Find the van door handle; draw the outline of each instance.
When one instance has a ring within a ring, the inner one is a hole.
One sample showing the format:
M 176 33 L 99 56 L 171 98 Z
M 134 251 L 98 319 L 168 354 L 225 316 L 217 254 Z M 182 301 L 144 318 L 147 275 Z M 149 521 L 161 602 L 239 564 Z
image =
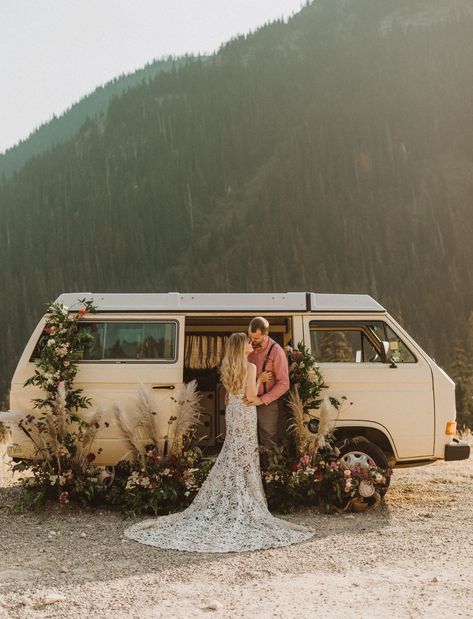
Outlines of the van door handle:
M 168 390 L 173 390 L 175 389 L 175 385 L 155 385 L 151 388 L 154 390 L 161 390 L 159 389 Z

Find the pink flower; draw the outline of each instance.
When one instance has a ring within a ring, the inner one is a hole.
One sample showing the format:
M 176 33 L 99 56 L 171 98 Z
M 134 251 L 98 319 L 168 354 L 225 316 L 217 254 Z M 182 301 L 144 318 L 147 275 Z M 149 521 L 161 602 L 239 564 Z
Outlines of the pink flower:
M 350 469 L 346 469 L 344 472 L 344 476 L 347 478 L 351 477 L 351 473 Z
M 62 505 L 69 503 L 69 492 L 65 491 L 63 492 L 61 492 L 58 498 L 59 499 L 59 503 Z
M 307 454 L 306 454 L 300 458 L 300 462 L 302 466 L 308 466 L 310 463 L 310 456 Z
M 329 463 L 329 467 L 332 469 L 334 469 L 338 468 L 338 465 L 336 461 L 332 461 Z

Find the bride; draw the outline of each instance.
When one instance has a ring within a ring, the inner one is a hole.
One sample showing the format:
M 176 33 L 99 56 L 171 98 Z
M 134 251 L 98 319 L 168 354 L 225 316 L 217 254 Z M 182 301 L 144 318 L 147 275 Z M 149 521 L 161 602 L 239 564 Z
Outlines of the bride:
M 275 517 L 269 512 L 262 484 L 258 453 L 256 408 L 253 402 L 257 394 L 256 366 L 246 360 L 252 348 L 245 333 L 234 333 L 229 338 L 221 368 L 221 380 L 229 395 L 226 411 L 226 438 L 214 465 L 191 505 L 184 511 L 140 522 L 131 526 L 124 531 L 125 536 L 141 543 L 162 548 L 201 552 L 238 552 L 283 546 L 304 541 L 312 537 L 316 531 Z

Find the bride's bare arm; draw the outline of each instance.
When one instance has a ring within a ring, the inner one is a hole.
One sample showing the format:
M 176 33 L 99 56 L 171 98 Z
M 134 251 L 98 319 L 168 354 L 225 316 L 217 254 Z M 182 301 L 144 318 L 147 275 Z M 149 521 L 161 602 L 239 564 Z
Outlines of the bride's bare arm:
M 252 363 L 248 363 L 248 371 L 247 369 L 248 374 L 246 394 L 246 398 L 249 403 L 253 402 L 257 396 L 258 384 L 256 378 L 256 365 Z

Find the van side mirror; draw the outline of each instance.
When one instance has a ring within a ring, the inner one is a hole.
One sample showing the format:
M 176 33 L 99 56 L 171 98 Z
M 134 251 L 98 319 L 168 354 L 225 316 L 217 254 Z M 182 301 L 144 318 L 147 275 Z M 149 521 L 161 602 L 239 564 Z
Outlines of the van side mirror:
M 383 363 L 389 363 L 391 368 L 397 368 L 397 364 L 393 361 L 392 356 L 392 349 L 391 349 L 389 341 L 382 341 L 381 344 L 381 358 Z

